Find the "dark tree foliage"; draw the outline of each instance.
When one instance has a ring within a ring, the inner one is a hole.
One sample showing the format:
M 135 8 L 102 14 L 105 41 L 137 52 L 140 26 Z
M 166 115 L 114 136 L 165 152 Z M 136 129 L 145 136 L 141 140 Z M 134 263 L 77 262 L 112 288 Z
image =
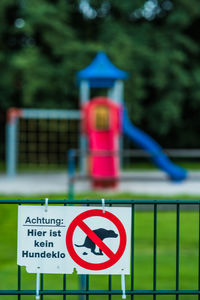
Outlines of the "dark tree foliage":
M 200 112 L 200 20 L 200 2 L 196 0 L 125 0 L 27 0 L 0 0 L 0 64 L 1 68 L 0 95 L 0 107 L 3 112 L 10 106 L 47 108 L 79 108 L 78 93 L 75 77 L 76 72 L 89 64 L 99 50 L 104 50 L 116 66 L 129 72 L 129 78 L 125 83 L 125 100 L 131 119 L 135 124 L 155 137 L 165 147 L 200 147 L 200 142 L 198 138 L 198 119 Z

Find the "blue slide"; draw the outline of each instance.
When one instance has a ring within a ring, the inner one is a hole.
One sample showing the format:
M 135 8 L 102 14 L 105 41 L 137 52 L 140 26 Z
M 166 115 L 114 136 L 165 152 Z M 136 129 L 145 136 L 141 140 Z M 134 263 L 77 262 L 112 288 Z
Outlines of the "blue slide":
M 123 131 L 135 144 L 149 153 L 154 164 L 161 169 L 164 170 L 173 181 L 180 181 L 184 180 L 187 176 L 187 171 L 171 162 L 169 158 L 162 152 L 162 149 L 159 144 L 144 132 L 132 124 L 128 116 L 126 109 L 124 107 L 123 112 Z

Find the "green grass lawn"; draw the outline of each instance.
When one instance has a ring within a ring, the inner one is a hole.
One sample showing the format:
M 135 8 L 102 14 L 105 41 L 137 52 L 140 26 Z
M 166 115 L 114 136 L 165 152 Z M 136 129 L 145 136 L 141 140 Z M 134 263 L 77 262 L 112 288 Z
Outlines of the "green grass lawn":
M 134 289 L 153 289 L 153 212 L 136 210 L 135 215 L 135 228 L 134 235 L 135 245 L 134 268 Z M 157 220 L 158 224 L 157 249 L 157 289 L 175 289 L 176 263 L 176 216 L 175 211 L 159 211 Z M 181 210 L 180 219 L 180 289 L 198 289 L 198 252 L 199 218 L 198 211 L 189 211 Z M 16 261 L 17 253 L 17 205 L 0 205 L 0 223 L 1 227 L 0 242 L 0 289 L 17 289 L 17 265 Z M 44 275 L 44 289 L 62 289 L 63 275 Z M 98 276 L 91 275 L 89 282 L 89 289 L 108 289 L 108 276 L 96 275 Z M 28 274 L 22 267 L 22 288 L 35 290 L 36 278 L 35 274 Z M 75 274 L 67 275 L 67 289 L 79 289 L 79 277 Z M 21 197 L 20 195 L 10 196 L 6 196 L 1 195 L 0 199 L 40 199 L 41 197 L 34 195 Z M 109 199 L 138 199 L 138 195 L 122 194 L 120 195 L 110 195 Z M 116 275 L 112 277 L 112 289 L 121 289 L 120 276 Z M 77 195 L 76 199 L 99 199 L 99 194 L 92 193 L 89 195 Z M 93 300 L 108 299 L 108 296 L 99 296 L 97 295 L 88 297 Z M 0 300 L 15 300 L 18 296 L 0 296 Z M 63 195 L 50 195 L 48 199 L 62 199 L 67 198 Z M 189 300 L 195 300 L 198 296 L 182 296 L 178 299 Z M 152 299 L 152 296 L 135 296 L 134 299 L 139 300 Z M 58 299 L 64 299 L 60 296 L 44 296 L 44 300 Z M 156 296 L 158 300 L 167 299 L 175 299 L 175 296 Z M 126 276 L 126 288 L 130 290 L 130 276 Z M 35 296 L 22 296 L 23 300 L 35 299 Z M 78 296 L 68 296 L 67 299 L 78 299 Z M 115 300 L 121 299 L 121 296 L 111 296 Z M 128 295 L 126 299 L 132 299 Z M 144 199 L 150 199 L 148 196 Z

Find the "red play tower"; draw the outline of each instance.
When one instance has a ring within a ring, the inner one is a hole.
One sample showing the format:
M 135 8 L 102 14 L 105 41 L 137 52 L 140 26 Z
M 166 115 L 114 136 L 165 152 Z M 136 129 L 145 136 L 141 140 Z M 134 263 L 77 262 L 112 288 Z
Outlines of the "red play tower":
M 108 98 L 104 97 L 98 97 L 93 99 L 89 102 L 83 106 L 82 125 L 83 131 L 87 136 L 88 140 L 89 160 L 89 173 L 91 177 L 93 187 L 116 187 L 119 177 L 119 172 L 120 168 L 119 163 L 119 136 L 121 132 L 121 109 L 119 105 L 118 105 Z

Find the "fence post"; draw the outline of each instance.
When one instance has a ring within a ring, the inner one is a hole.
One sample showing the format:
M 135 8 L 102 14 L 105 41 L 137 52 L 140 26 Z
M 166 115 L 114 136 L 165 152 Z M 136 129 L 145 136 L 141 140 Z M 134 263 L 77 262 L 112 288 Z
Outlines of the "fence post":
M 70 200 L 74 200 L 74 183 L 75 167 L 75 151 L 72 149 L 71 148 L 68 152 L 68 199 Z
M 15 176 L 17 171 L 18 147 L 18 120 L 21 115 L 22 115 L 22 111 L 20 109 L 12 108 L 10 110 L 9 108 L 7 115 L 6 134 L 6 172 L 8 176 L 9 177 L 13 177 Z
M 81 154 L 79 158 L 80 173 L 83 175 L 87 174 L 86 173 L 87 165 L 86 161 L 87 147 L 87 141 L 86 137 L 82 134 L 80 134 L 79 148 L 81 152 Z M 83 105 L 89 101 L 90 95 L 90 85 L 88 80 L 81 80 L 80 85 L 80 107 L 82 108 Z

